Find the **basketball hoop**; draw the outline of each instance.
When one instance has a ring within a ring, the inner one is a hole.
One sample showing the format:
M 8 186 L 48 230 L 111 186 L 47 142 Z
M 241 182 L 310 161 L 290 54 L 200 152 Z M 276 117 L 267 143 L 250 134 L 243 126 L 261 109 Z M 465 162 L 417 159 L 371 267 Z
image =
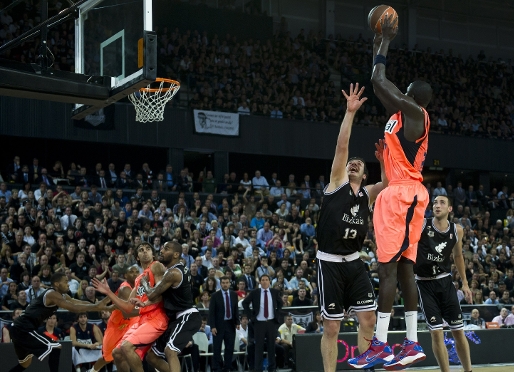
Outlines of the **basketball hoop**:
M 180 88 L 180 83 L 174 80 L 163 78 L 157 78 L 154 82 L 150 83 L 147 87 L 133 93 L 128 96 L 129 100 L 133 103 L 136 111 L 136 121 L 146 123 L 144 122 L 163 121 L 164 108 L 165 108 L 167 102 L 171 100 Z M 159 83 L 158 87 L 155 85 Z

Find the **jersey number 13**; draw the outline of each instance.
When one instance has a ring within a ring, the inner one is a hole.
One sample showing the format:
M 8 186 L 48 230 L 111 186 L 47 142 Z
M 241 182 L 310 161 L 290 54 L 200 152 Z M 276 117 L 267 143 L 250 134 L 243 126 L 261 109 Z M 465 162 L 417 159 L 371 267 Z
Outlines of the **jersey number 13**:
M 354 239 L 357 235 L 357 230 L 355 229 L 346 228 L 345 231 L 345 235 L 344 233 L 343 239 Z

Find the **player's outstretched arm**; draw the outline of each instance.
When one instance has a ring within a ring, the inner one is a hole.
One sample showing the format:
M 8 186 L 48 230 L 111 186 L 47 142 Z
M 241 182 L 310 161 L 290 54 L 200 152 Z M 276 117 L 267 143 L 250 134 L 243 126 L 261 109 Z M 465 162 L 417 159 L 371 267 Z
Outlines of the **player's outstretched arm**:
M 68 310 L 75 313 L 84 312 L 96 311 L 109 310 L 110 308 L 108 305 L 111 300 L 107 297 L 100 301 L 94 304 L 84 302 L 78 303 L 74 301 L 69 301 L 56 291 L 52 291 L 47 294 L 47 306 L 57 305 L 60 308 Z
M 381 181 L 373 185 L 365 186 L 368 190 L 370 197 L 369 202 L 370 206 L 376 199 L 378 195 L 383 189 L 387 187 L 388 183 L 387 175 L 385 171 L 384 162 L 383 152 L 385 148 L 385 141 L 381 138 L 378 143 L 375 143 L 376 150 L 375 155 L 380 164 L 381 170 Z
M 107 296 L 106 298 L 110 299 L 115 306 L 123 312 L 127 314 L 131 313 L 135 306 L 129 301 L 123 300 L 116 295 L 116 294 L 111 291 L 105 280 L 102 282 L 95 278 L 93 278 L 92 283 L 96 290 L 103 294 Z M 131 292 L 129 299 L 135 297 L 136 291 L 136 287 Z
M 462 242 L 464 234 L 463 229 L 460 225 L 456 225 L 457 233 L 457 237 L 458 241 L 453 248 L 453 255 L 455 264 L 459 273 L 461 277 L 462 283 L 462 290 L 465 295 L 466 301 L 471 304 L 472 302 L 472 293 L 469 287 L 468 282 L 466 277 L 466 273 L 464 260 L 462 252 Z
M 348 94 L 343 90 L 342 92 L 347 100 L 347 109 L 341 125 L 337 141 L 336 149 L 331 171 L 330 179 L 330 183 L 327 189 L 327 192 L 335 191 L 340 185 L 348 180 L 348 176 L 346 170 L 346 165 L 348 158 L 349 139 L 350 139 L 352 125 L 357 111 L 367 99 L 366 97 L 361 97 L 364 91 L 364 87 L 359 89 L 359 85 L 357 82 L 354 87 L 352 83 Z
M 410 141 L 414 141 L 420 138 L 424 132 L 424 113 L 416 101 L 412 98 L 402 93 L 386 76 L 385 56 L 387 58 L 388 49 L 391 41 L 395 38 L 399 28 L 392 21 L 392 16 L 382 21 L 382 39 L 377 51 L 376 46 L 380 38 L 376 37 L 374 43 L 374 50 L 377 54 L 374 58 L 374 65 L 371 80 L 375 93 L 388 112 L 393 113 L 400 111 L 409 119 L 409 124 L 415 122 L 415 128 L 412 128 L 412 134 L 410 128 L 406 128 L 405 135 L 406 139 Z

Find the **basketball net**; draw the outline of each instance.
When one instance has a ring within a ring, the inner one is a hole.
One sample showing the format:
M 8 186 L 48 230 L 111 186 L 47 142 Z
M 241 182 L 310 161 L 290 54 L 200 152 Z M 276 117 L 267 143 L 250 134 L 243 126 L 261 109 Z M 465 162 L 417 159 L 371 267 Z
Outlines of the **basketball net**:
M 144 123 L 164 120 L 164 110 L 167 102 L 171 100 L 180 88 L 180 83 L 174 80 L 162 78 L 157 78 L 155 82 L 149 84 L 146 88 L 142 88 L 128 96 L 129 100 L 133 103 L 136 111 L 136 121 Z M 154 86 L 159 83 L 158 87 Z

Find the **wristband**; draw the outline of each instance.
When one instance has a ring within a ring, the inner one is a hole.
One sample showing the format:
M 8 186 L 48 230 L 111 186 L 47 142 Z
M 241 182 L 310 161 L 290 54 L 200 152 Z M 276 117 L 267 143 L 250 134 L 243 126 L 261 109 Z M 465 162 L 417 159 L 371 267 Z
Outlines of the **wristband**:
M 380 63 L 386 65 L 386 57 L 382 55 L 378 54 L 377 54 L 374 61 L 374 65 L 376 65 Z

